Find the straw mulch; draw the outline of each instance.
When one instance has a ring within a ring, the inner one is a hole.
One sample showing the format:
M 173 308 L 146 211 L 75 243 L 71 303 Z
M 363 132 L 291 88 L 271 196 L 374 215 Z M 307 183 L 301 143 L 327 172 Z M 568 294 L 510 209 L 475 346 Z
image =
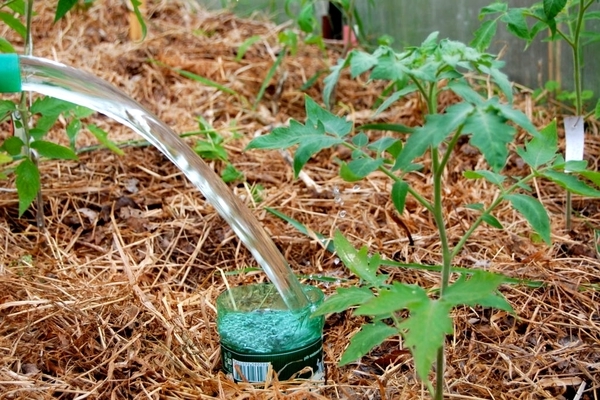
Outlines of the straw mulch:
M 219 341 L 215 326 L 215 298 L 225 287 L 222 274 L 257 265 L 230 229 L 175 167 L 153 148 L 128 146 L 123 157 L 101 149 L 82 153 L 78 162 L 43 162 L 41 166 L 46 230 L 37 229 L 33 211 L 18 219 L 14 182 L 5 180 L 0 191 L 0 393 L 1 399 L 333 399 L 407 399 L 427 396 L 399 339 L 390 340 L 356 363 L 339 369 L 337 361 L 362 320 L 345 313 L 328 316 L 325 329 L 326 382 L 271 381 L 261 385 L 235 384 L 220 372 Z M 282 28 L 260 20 L 243 20 L 226 13 L 208 13 L 187 2 L 154 2 L 148 7 L 149 37 L 141 43 L 129 41 L 127 11 L 120 1 L 105 1 L 73 13 L 53 26 L 51 2 L 36 2 L 35 54 L 88 70 L 117 85 L 181 133 L 197 130 L 196 117 L 203 116 L 226 138 L 230 161 L 247 176 L 245 183 L 230 186 L 254 211 L 298 274 L 332 276 L 340 281 L 304 280 L 331 294 L 336 287 L 356 284 L 355 278 L 321 245 L 265 211 L 269 205 L 328 236 L 338 228 L 358 246 L 364 245 L 390 259 L 434 264 L 440 262 L 439 247 L 431 217 L 413 201 L 401 217 L 395 216 L 386 178 L 375 175 L 356 185 L 339 180 L 335 160 L 350 157 L 343 151 L 324 151 L 308 163 L 306 180 L 293 180 L 291 168 L 277 151 L 242 151 L 250 139 L 293 117 L 303 120 L 303 83 L 335 61 L 342 47 L 332 43 L 327 58 L 310 46 L 285 59 L 255 112 L 241 97 L 253 101 L 278 51 L 277 34 Z M 482 226 L 455 262 L 462 266 L 482 267 L 514 277 L 545 281 L 546 287 L 506 286 L 501 289 L 516 310 L 516 317 L 497 310 L 464 307 L 455 310 L 455 334 L 447 339 L 447 399 L 598 399 L 600 395 L 600 325 L 598 289 L 600 270 L 593 229 L 600 226 L 599 202 L 574 196 L 575 217 L 572 231 L 564 230 L 565 192 L 540 180 L 534 186 L 552 214 L 553 246 L 537 243 L 524 220 L 507 206 L 496 214 L 506 227 L 503 232 Z M 449 167 L 446 208 L 450 238 L 458 239 L 473 216 L 462 204 L 491 201 L 496 191 L 482 182 L 462 183 L 461 171 L 483 166 L 480 156 L 464 143 Z M 336 111 L 364 123 L 381 88 L 344 77 L 338 88 Z M 411 98 L 381 116 L 381 121 L 420 124 L 419 102 Z M 237 91 L 237 98 L 180 76 L 149 59 L 196 73 Z M 439 280 L 435 273 L 388 269 L 395 280 L 433 287 Z M 551 119 L 556 110 L 535 106 L 526 90 L 516 101 L 541 127 Z M 98 115 L 88 120 L 108 130 L 113 141 L 137 139 L 132 132 Z M 261 272 L 227 274 L 228 284 L 236 285 L 267 280 Z M 262 36 L 241 61 L 235 61 L 237 47 L 252 34 Z M 587 156 L 595 169 L 600 141 L 592 134 Z M 414 175 L 414 185 L 425 190 L 431 183 L 428 175 Z M 262 185 L 261 202 L 252 202 L 251 186 Z M 64 120 L 51 136 L 64 143 Z M 307 93 L 319 100 L 322 78 Z M 96 144 L 91 136 L 81 135 L 79 147 Z M 509 168 L 519 174 L 518 159 L 511 157 Z M 5 123 L 0 134 L 5 138 L 9 128 Z M 223 163 L 211 163 L 220 172 Z

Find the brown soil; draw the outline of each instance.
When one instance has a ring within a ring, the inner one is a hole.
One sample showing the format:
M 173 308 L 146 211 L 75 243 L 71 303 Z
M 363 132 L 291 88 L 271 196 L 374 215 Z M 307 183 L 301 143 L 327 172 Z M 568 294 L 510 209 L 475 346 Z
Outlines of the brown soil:
M 403 399 L 427 397 L 424 387 L 416 380 L 411 358 L 398 338 L 389 340 L 356 363 L 340 368 L 336 362 L 363 320 L 348 313 L 328 315 L 324 334 L 327 381 L 317 384 L 299 380 L 252 385 L 232 383 L 220 370 L 219 339 L 215 325 L 215 299 L 226 287 L 220 274 L 258 265 L 229 228 L 184 176 L 153 147 L 128 145 L 122 157 L 103 149 L 82 152 L 78 162 L 43 162 L 41 166 L 46 230 L 36 228 L 34 208 L 19 219 L 14 181 L 4 181 L 0 193 L 0 393 L 1 399 L 160 399 Z M 148 107 L 179 133 L 197 130 L 197 117 L 202 116 L 226 139 L 230 161 L 246 175 L 245 183 L 231 184 L 231 189 L 250 206 L 298 274 L 332 277 L 340 281 L 302 280 L 329 293 L 358 282 L 318 241 L 306 236 L 264 209 L 271 206 L 328 237 L 339 228 L 356 246 L 365 246 L 391 260 L 439 264 L 439 245 L 431 217 L 417 202 L 408 202 L 404 215 L 397 217 L 389 197 L 389 180 L 375 174 L 356 186 L 338 178 L 336 160 L 350 157 L 344 151 L 326 151 L 311 159 L 305 170 L 309 180 L 296 180 L 280 152 L 243 150 L 251 138 L 293 118 L 304 120 L 304 92 L 319 100 L 323 76 L 306 93 L 299 88 L 318 71 L 325 71 L 339 56 L 342 46 L 331 42 L 327 58 L 313 47 L 302 46 L 298 54 L 287 56 L 254 112 L 251 106 L 278 51 L 277 34 L 282 28 L 263 21 L 239 19 L 227 13 L 207 13 L 186 2 L 153 2 L 148 11 L 149 36 L 142 42 L 129 41 L 127 11 L 122 2 L 110 0 L 70 14 L 57 24 L 52 24 L 53 2 L 36 2 L 34 54 L 87 70 L 108 80 Z M 598 399 L 600 395 L 600 325 L 598 289 L 600 270 L 594 234 L 600 223 L 599 201 L 574 196 L 575 217 L 572 231 L 564 230 L 565 191 L 539 180 L 534 187 L 552 215 L 553 246 L 537 243 L 524 220 L 507 206 L 495 214 L 507 229 L 501 231 L 482 226 L 455 262 L 464 267 L 484 266 L 512 277 L 544 281 L 545 287 L 507 286 L 501 289 L 516 311 L 516 316 L 492 309 L 462 307 L 454 312 L 455 334 L 447 339 L 447 399 Z M 497 193 L 483 182 L 464 182 L 461 172 L 484 164 L 467 144 L 461 146 L 449 169 L 446 208 L 451 241 L 458 239 L 473 216 L 462 204 L 478 202 L 488 203 Z M 367 122 L 381 87 L 344 76 L 337 90 L 335 111 L 357 122 Z M 421 123 L 421 104 L 413 97 L 380 116 L 381 122 Z M 555 115 L 555 109 L 534 105 L 529 91 L 522 89 L 516 102 L 541 127 Z M 387 268 L 394 280 L 431 287 L 438 284 L 437 273 Z M 150 59 L 203 76 L 237 91 L 237 97 L 183 77 Z M 87 120 L 107 129 L 115 142 L 138 139 L 131 131 L 98 115 Z M 229 286 L 267 280 L 261 272 L 227 274 Z M 253 34 L 262 36 L 240 61 L 235 61 L 237 47 Z M 590 135 L 587 155 L 594 169 L 600 145 L 597 135 Z M 414 185 L 425 190 L 430 184 L 428 175 L 414 175 Z M 97 144 L 92 135 L 80 135 L 79 148 Z M 64 120 L 50 135 L 64 144 Z M 262 185 L 261 202 L 252 202 L 251 186 Z M 2 26 L 1 34 L 17 45 L 23 45 Z M 509 170 L 521 173 L 516 157 L 511 157 Z M 9 125 L 3 124 L 0 139 L 7 138 Z M 333 191 L 340 190 L 342 202 L 335 202 Z M 220 162 L 210 162 L 217 172 L 225 166 Z

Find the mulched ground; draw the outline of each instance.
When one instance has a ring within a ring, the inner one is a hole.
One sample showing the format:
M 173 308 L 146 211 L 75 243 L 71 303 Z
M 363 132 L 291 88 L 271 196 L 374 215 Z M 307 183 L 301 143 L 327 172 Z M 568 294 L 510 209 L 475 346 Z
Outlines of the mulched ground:
M 281 399 L 402 399 L 428 397 L 422 385 L 416 380 L 412 362 L 399 339 L 389 340 L 358 362 L 342 368 L 336 365 L 351 335 L 359 329 L 362 319 L 347 313 L 328 316 L 324 334 L 327 381 L 319 383 L 271 380 L 265 384 L 232 383 L 220 370 L 219 341 L 215 325 L 215 298 L 226 288 L 220 271 L 229 272 L 258 265 L 229 228 L 184 176 L 153 147 L 129 145 L 121 157 L 101 148 L 81 153 L 79 161 L 41 163 L 46 230 L 36 228 L 35 209 L 18 219 L 14 181 L 4 181 L 0 190 L 0 399 Z M 242 151 L 251 138 L 293 118 L 304 120 L 304 92 L 319 100 L 323 76 L 305 92 L 299 89 L 306 81 L 335 62 L 343 46 L 330 42 L 327 58 L 316 49 L 303 46 L 296 55 L 286 57 L 255 111 L 250 108 L 279 49 L 277 35 L 283 27 L 260 20 L 243 20 L 226 13 L 208 13 L 187 2 L 155 2 L 148 8 L 149 37 L 141 43 L 129 41 L 128 14 L 122 2 L 110 0 L 71 14 L 52 25 L 53 2 L 36 2 L 34 53 L 93 72 L 124 90 L 180 133 L 198 130 L 196 118 L 203 115 L 227 141 L 229 160 L 246 175 L 245 183 L 231 184 L 231 189 L 250 206 L 298 274 L 331 276 L 339 281 L 302 280 L 332 294 L 336 287 L 356 284 L 355 278 L 322 245 L 264 210 L 271 206 L 328 237 L 339 228 L 356 246 L 364 245 L 392 260 L 439 264 L 439 246 L 431 216 L 415 202 L 408 201 L 405 213 L 397 217 L 389 197 L 390 183 L 377 173 L 355 186 L 339 179 L 335 160 L 350 157 L 342 150 L 324 151 L 308 163 L 306 180 L 294 180 L 290 166 L 278 151 Z M 501 289 L 516 311 L 516 317 L 497 310 L 464 307 L 455 310 L 455 334 L 447 340 L 447 399 L 600 399 L 600 325 L 598 289 L 600 269 L 593 231 L 600 225 L 600 202 L 574 196 L 575 217 L 572 230 L 566 232 L 563 211 L 566 194 L 553 185 L 537 180 L 535 188 L 552 214 L 553 244 L 549 247 L 532 240 L 527 224 L 508 206 L 497 211 L 507 230 L 481 227 L 456 260 L 456 265 L 488 268 L 513 277 L 545 281 L 545 287 L 508 286 Z M 480 156 L 467 144 L 461 145 L 448 170 L 446 207 L 450 239 L 459 238 L 472 216 L 462 204 L 490 201 L 496 193 L 483 182 L 463 183 L 460 172 L 481 165 Z M 337 90 L 335 111 L 361 123 L 367 121 L 381 87 L 344 76 Z M 380 116 L 380 121 L 417 125 L 423 120 L 419 101 L 411 97 Z M 557 114 L 555 108 L 535 105 L 528 90 L 523 89 L 515 102 L 541 127 Z M 436 273 L 409 270 L 387 269 L 395 280 L 432 287 L 439 283 Z M 196 73 L 237 91 L 237 97 L 182 77 L 149 59 Z M 134 133 L 98 115 L 87 120 L 107 129 L 115 142 L 138 139 Z M 261 272 L 227 274 L 229 286 L 267 280 Z M 237 50 L 246 37 L 262 36 L 240 62 L 235 60 Z M 587 158 L 595 168 L 600 145 L 597 135 L 589 135 Z M 426 190 L 430 176 L 414 174 L 414 185 Z M 83 134 L 77 144 L 82 148 L 97 144 L 91 135 Z M 50 136 L 65 144 L 63 120 Z M 263 186 L 259 203 L 252 200 L 252 187 Z M 518 159 L 511 157 L 508 168 L 519 174 Z M 2 27 L 0 33 L 17 45 L 22 44 Z M 3 124 L 0 138 L 7 138 L 9 128 Z M 217 172 L 225 166 L 220 162 L 210 162 Z

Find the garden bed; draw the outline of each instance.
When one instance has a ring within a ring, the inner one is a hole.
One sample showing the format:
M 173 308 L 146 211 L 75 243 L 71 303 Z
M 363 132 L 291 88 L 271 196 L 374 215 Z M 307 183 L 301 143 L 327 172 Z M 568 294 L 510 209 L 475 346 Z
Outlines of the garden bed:
M 36 228 L 35 209 L 18 218 L 18 201 L 13 181 L 3 181 L 0 199 L 0 399 L 121 399 L 125 398 L 216 399 L 402 399 L 427 397 L 425 388 L 416 378 L 411 358 L 399 338 L 389 340 L 358 362 L 339 368 L 336 363 L 363 319 L 344 313 L 327 316 L 324 334 L 327 378 L 323 384 L 301 381 L 233 384 L 220 370 L 219 340 L 215 324 L 215 299 L 225 288 L 224 276 L 231 286 L 267 280 L 248 251 L 196 189 L 159 151 L 140 142 L 133 132 L 99 115 L 89 119 L 107 131 L 114 142 L 129 141 L 123 157 L 96 147 L 93 136 L 81 135 L 77 146 L 84 150 L 77 161 L 46 161 L 41 164 L 46 230 Z M 306 179 L 296 179 L 282 152 L 243 150 L 251 139 L 293 119 L 304 120 L 304 93 L 319 101 L 323 75 L 306 91 L 299 90 L 312 76 L 334 64 L 343 50 L 342 43 L 330 42 L 326 58 L 316 47 L 302 46 L 297 54 L 286 56 L 255 110 L 251 107 L 267 72 L 280 50 L 276 36 L 282 28 L 262 20 L 243 20 L 226 13 L 208 13 L 187 2 L 162 2 L 148 9 L 148 37 L 140 43 L 129 40 L 128 12 L 120 1 L 106 1 L 72 13 L 54 25 L 52 2 L 40 2 L 34 22 L 34 54 L 87 70 L 115 84 L 158 115 L 178 133 L 198 131 L 197 117 L 203 116 L 225 140 L 229 160 L 246 178 L 230 187 L 253 210 L 302 281 L 320 287 L 327 295 L 356 283 L 356 278 L 315 238 L 303 234 L 266 210 L 268 206 L 297 220 L 309 228 L 330 238 L 338 228 L 357 246 L 367 245 L 390 260 L 437 265 L 440 258 L 437 232 L 429 212 L 408 198 L 404 215 L 397 215 L 389 195 L 389 182 L 375 174 L 355 185 L 338 177 L 336 160 L 350 157 L 344 149 L 321 152 L 306 165 Z M 486 268 L 516 278 L 545 283 L 536 288 L 525 285 L 502 286 L 502 291 L 516 312 L 514 316 L 499 310 L 464 307 L 454 310 L 455 332 L 447 341 L 446 397 L 458 399 L 596 399 L 600 397 L 600 366 L 599 263 L 594 232 L 600 225 L 599 201 L 573 196 L 574 224 L 567 232 L 564 217 L 565 191 L 542 180 L 534 188 L 551 215 L 553 246 L 538 241 L 523 218 L 508 207 L 496 211 L 505 231 L 482 225 L 455 261 L 457 266 Z M 491 201 L 496 192 L 483 181 L 463 182 L 462 172 L 484 163 L 479 154 L 465 141 L 448 167 L 446 205 L 450 241 L 460 238 L 471 215 L 461 204 Z M 382 87 L 343 75 L 336 91 L 335 112 L 357 122 L 368 122 Z M 530 90 L 519 88 L 514 103 L 541 128 L 559 114 L 553 104 L 535 105 Z M 423 118 L 419 99 L 410 97 L 377 117 L 377 121 L 419 125 Z M 396 280 L 431 287 L 438 284 L 438 273 L 408 269 L 385 269 Z M 193 72 L 236 91 L 237 97 L 181 76 L 164 65 Z M 596 171 L 600 141 L 595 133 L 588 137 L 586 158 Z M 240 45 L 253 34 L 262 36 L 240 60 L 235 59 Z M 63 124 L 51 132 L 53 140 L 67 144 Z M 515 154 L 509 158 L 508 170 L 518 171 L 523 167 Z M 429 176 L 415 174 L 413 185 L 431 185 Z M 0 133 L 5 140 L 11 127 L 4 123 Z M 221 161 L 210 162 L 217 172 L 225 168 Z M 441 110 L 455 100 L 449 95 L 440 106 Z

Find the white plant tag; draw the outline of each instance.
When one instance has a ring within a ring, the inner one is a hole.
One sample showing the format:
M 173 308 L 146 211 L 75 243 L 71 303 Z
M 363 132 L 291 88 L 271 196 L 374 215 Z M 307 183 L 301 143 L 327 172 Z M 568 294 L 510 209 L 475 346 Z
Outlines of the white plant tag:
M 569 116 L 564 118 L 564 125 L 566 142 L 565 161 L 578 161 L 583 160 L 584 150 L 584 118 L 581 116 Z M 571 171 L 565 170 L 567 173 Z

